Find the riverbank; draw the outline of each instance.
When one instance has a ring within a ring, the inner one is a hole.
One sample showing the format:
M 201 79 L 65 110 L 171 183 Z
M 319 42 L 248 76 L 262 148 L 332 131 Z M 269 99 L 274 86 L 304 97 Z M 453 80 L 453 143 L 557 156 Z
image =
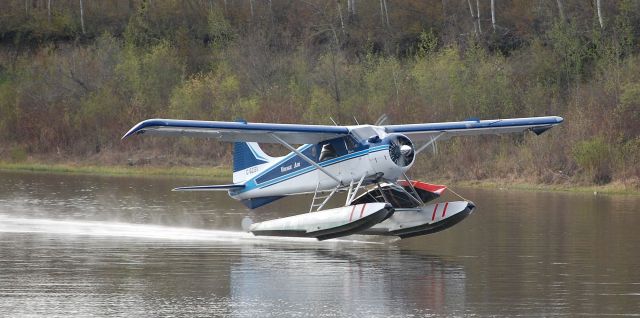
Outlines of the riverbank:
M 216 167 L 198 167 L 176 166 L 158 166 L 142 165 L 138 166 L 124 165 L 96 165 L 80 163 L 56 164 L 50 164 L 30 162 L 17 163 L 5 162 L 0 161 L 0 171 L 17 171 L 43 173 L 77 174 L 86 175 L 119 176 L 169 177 L 191 178 L 206 179 L 226 179 L 230 180 L 232 176 L 232 172 L 226 167 L 214 166 Z
M 180 166 L 126 165 L 95 165 L 83 163 L 48 164 L 36 162 L 28 162 L 16 163 L 0 161 L 0 171 L 20 171 L 27 172 L 112 176 L 128 176 L 170 178 L 218 179 L 227 181 L 232 179 L 232 173 L 230 168 L 225 166 L 206 167 Z M 432 183 L 444 184 L 453 187 L 489 188 L 500 189 L 534 191 L 581 192 L 585 193 L 606 194 L 640 195 L 640 189 L 637 185 L 614 182 L 605 185 L 565 184 L 539 184 L 522 181 L 492 179 L 482 180 L 457 181 L 449 180 L 428 180 Z
M 589 193 L 598 194 L 638 195 L 640 195 L 640 189 L 636 186 L 619 182 L 613 182 L 608 184 L 602 185 L 570 184 L 542 184 L 530 183 L 522 181 L 510 181 L 495 179 L 489 180 L 457 181 L 444 182 L 444 184 L 456 187 L 488 188 L 495 189 L 520 190 L 525 191 L 540 191 L 563 192 Z

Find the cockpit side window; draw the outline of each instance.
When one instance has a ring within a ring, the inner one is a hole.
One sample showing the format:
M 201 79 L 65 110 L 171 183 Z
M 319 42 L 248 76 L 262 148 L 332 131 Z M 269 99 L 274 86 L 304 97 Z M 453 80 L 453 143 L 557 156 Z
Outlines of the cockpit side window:
M 317 148 L 320 152 L 318 159 L 319 163 L 320 162 L 339 157 L 347 154 L 353 152 L 353 150 L 348 150 L 348 144 L 344 137 L 343 137 L 333 139 L 324 141 L 322 143 L 318 144 Z
M 351 153 L 355 151 L 358 145 L 358 144 L 354 139 L 353 137 L 348 135 L 344 137 L 345 145 L 348 152 L 349 153 Z

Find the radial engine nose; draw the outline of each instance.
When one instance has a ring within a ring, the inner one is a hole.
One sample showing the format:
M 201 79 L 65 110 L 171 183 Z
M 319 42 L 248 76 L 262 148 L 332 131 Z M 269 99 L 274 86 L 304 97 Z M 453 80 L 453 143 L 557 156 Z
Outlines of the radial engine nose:
M 389 143 L 389 153 L 392 160 L 397 166 L 402 167 L 408 167 L 413 163 L 415 154 L 414 153 L 414 147 L 410 139 L 403 135 L 398 134 L 390 137 Z
M 412 147 L 408 145 L 402 145 L 400 148 L 401 154 L 406 157 L 410 155 L 413 151 Z

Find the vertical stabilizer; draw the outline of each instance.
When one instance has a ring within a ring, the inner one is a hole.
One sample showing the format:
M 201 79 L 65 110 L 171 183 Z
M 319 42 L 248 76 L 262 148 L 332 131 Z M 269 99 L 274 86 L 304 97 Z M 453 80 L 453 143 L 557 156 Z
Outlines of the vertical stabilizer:
M 260 172 L 269 167 L 273 159 L 273 158 L 264 153 L 264 152 L 256 142 L 234 142 L 233 159 L 233 180 L 234 184 L 238 184 L 243 183 L 255 176 Z

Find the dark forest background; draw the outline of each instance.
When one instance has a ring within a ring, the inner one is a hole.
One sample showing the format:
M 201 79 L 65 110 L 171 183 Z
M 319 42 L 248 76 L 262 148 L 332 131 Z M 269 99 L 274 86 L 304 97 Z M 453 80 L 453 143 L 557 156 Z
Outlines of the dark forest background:
M 566 123 L 540 136 L 526 135 L 467 137 L 439 143 L 437 152 L 426 153 L 412 172 L 413 177 L 459 180 L 494 179 L 540 183 L 603 184 L 614 182 L 640 187 L 640 1 L 560 0 L 299 0 L 10 0 L 0 2 L 0 161 L 85 162 L 97 164 L 224 165 L 230 162 L 230 146 L 206 140 L 151 138 L 119 139 L 129 128 L 140 120 L 157 117 L 227 121 L 240 118 L 257 122 L 331 124 L 330 116 L 340 124 L 371 123 L 386 113 L 390 124 L 550 115 L 564 116 Z

